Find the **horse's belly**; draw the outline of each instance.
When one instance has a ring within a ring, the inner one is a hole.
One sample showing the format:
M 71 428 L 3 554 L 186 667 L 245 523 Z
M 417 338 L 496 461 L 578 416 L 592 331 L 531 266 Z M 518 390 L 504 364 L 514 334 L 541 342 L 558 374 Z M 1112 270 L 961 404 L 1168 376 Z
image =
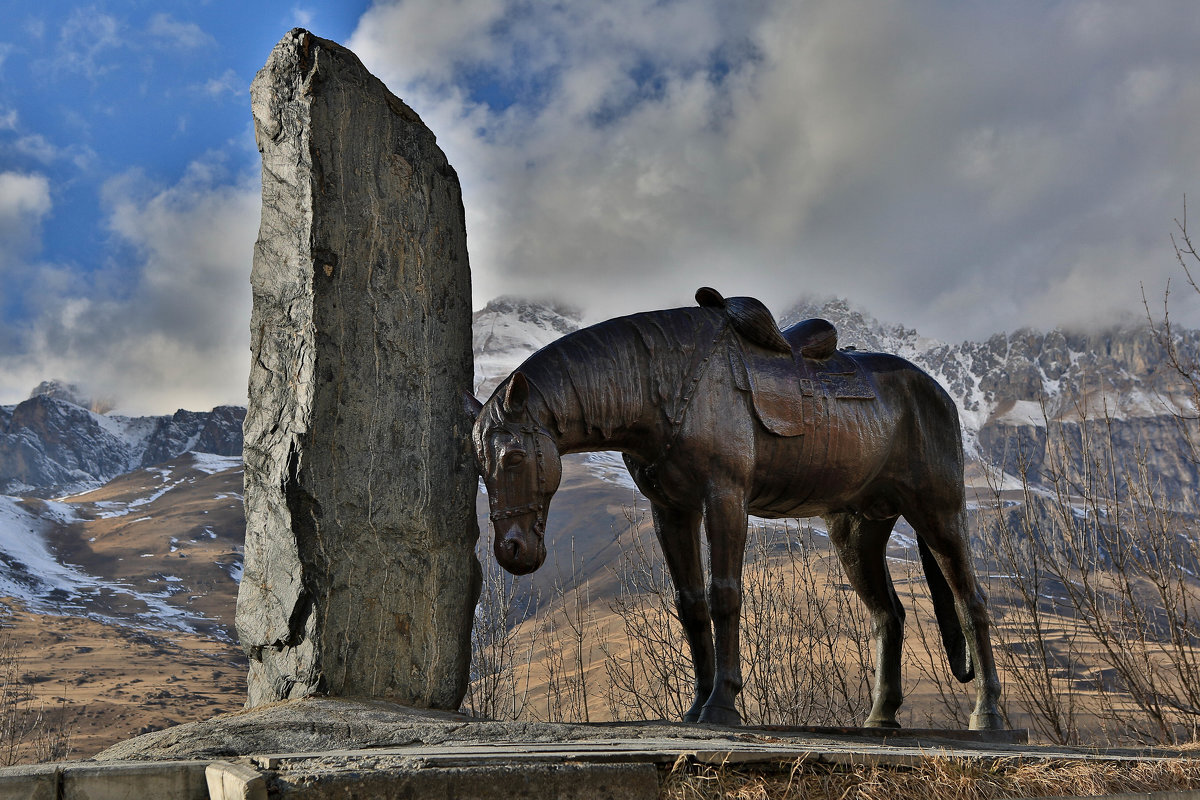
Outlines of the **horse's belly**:
M 814 516 L 852 504 L 878 473 L 890 449 L 893 430 L 879 401 L 840 401 L 806 397 L 814 402 L 806 406 L 805 432 L 801 436 L 782 437 L 761 431 L 758 437 L 756 474 L 750 504 L 751 514 L 766 517 L 793 517 Z

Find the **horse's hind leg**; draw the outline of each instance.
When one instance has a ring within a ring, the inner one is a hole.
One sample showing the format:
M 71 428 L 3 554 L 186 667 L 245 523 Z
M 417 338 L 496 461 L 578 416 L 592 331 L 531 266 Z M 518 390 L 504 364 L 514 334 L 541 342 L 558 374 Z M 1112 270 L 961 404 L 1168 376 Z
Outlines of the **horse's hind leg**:
M 991 645 L 985 593 L 978 583 L 968 549 L 968 529 L 965 511 L 960 509 L 948 512 L 904 512 L 936 561 L 954 598 L 955 609 L 969 648 L 976 686 L 976 706 L 970 718 L 970 728 L 976 730 L 1003 730 L 1005 725 L 999 709 L 1000 686 Z M 933 588 L 935 584 L 932 580 L 928 583 Z
M 835 546 L 849 582 L 866 605 L 871 618 L 876 660 L 871 712 L 864 724 L 868 727 L 900 727 L 896 716 L 903 699 L 900 668 L 905 612 L 895 592 L 886 562 L 886 549 L 888 538 L 897 518 L 870 520 L 857 514 L 839 513 L 825 516 L 831 540 Z
M 695 675 L 695 699 L 683 718 L 684 722 L 695 722 L 699 719 L 702 707 L 709 697 L 713 688 L 715 665 L 712 625 L 705 591 L 699 537 L 700 513 L 675 511 L 652 503 L 654 526 L 675 588 L 676 607 L 691 653 Z
M 699 718 L 701 722 L 729 725 L 740 725 L 741 717 L 735 706 L 736 698 L 742 688 L 739 642 L 742 595 L 742 573 L 748 518 L 744 493 L 735 489 L 712 489 L 706 500 L 704 516 L 710 547 L 710 573 L 709 600 L 712 615 L 715 644 L 716 668 L 712 694 L 704 704 Z

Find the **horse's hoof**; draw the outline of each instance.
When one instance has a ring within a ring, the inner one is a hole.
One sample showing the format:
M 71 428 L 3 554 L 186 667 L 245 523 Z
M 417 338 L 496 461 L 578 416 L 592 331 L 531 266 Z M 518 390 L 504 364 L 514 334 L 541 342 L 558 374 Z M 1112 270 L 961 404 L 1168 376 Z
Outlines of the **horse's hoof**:
M 735 709 L 731 707 L 726 707 L 706 706 L 700 713 L 698 721 L 702 723 L 713 724 L 728 726 L 741 726 L 741 718 L 739 712 Z
M 699 722 L 703 710 L 704 700 L 697 698 L 690 708 L 685 713 L 682 718 L 684 723 L 694 723 Z M 706 693 L 705 699 L 708 697 Z
M 970 730 L 991 731 L 1001 731 L 1007 729 L 1004 721 L 1001 715 L 997 712 L 971 713 L 969 725 Z
M 868 728 L 887 729 L 898 729 L 902 726 L 894 719 L 879 718 L 879 719 L 868 718 L 864 723 L 864 727 Z

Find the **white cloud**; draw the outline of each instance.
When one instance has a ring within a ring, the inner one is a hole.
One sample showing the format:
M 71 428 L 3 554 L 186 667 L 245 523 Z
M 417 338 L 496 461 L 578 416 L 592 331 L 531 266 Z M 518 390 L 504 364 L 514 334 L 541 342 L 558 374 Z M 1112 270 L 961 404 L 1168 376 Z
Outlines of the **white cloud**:
M 249 90 L 247 86 L 232 69 L 227 69 L 219 76 L 208 80 L 198 89 L 213 98 L 218 98 L 225 94 L 237 95 L 245 93 Z
M 14 146 L 17 152 L 35 159 L 43 163 L 48 164 L 56 160 L 60 155 L 60 149 L 52 144 L 41 134 L 31 134 L 18 138 Z
M 35 314 L 33 322 L 18 332 L 0 330 L 0 336 L 20 337 L 20 347 L 0 354 L 1 390 L 11 397 L 50 375 L 69 376 L 95 393 L 118 398 L 123 411 L 162 413 L 164 409 L 210 407 L 223 403 L 244 403 L 248 366 L 249 272 L 253 240 L 257 231 L 259 199 L 258 180 L 246 177 L 231 183 L 218 161 L 196 162 L 177 185 L 153 190 L 136 172 L 111 180 L 105 191 L 113 234 L 129 246 L 133 261 L 90 274 L 51 265 L 31 265 L 37 276 L 23 287 L 24 302 Z M 40 208 L 36 193 L 30 193 L 32 208 Z
M 292 8 L 291 12 L 293 21 L 293 25 L 303 28 L 310 28 L 315 18 L 315 13 L 311 10 L 296 6 Z
M 164 45 L 184 49 L 194 49 L 215 44 L 215 40 L 196 23 L 179 21 L 166 13 L 161 12 L 153 15 L 147 26 L 147 32 Z
M 112 52 L 124 46 L 122 38 L 122 25 L 117 18 L 101 11 L 94 6 L 74 8 L 61 27 L 52 68 L 59 71 L 76 72 L 94 80 L 111 71 L 116 66 L 107 60 Z
M 489 29 L 501 19 L 506 9 L 504 0 L 413 0 L 412 2 L 376 4 L 363 15 L 349 45 L 362 58 L 373 56 L 403 83 L 418 79 L 448 80 L 456 67 L 464 63 L 485 63 L 494 58 L 496 41 L 489 35 Z M 404 55 L 399 58 L 388 58 L 383 54 L 388 48 Z
M 32 239 L 36 239 L 36 228 L 52 208 L 49 180 L 44 176 L 36 173 L 0 172 L 0 268 L 4 263 L 5 254 L 15 249 L 27 246 Z
M 15 109 L 0 110 L 0 130 L 16 130 L 19 117 L 18 111 Z
M 58 146 L 39 133 L 30 133 L 18 137 L 11 145 L 11 152 L 23 157 L 34 160 L 46 167 L 60 161 L 70 161 L 77 169 L 86 170 L 92 163 L 96 154 L 90 147 L 74 143 L 64 147 Z M 15 124 L 16 111 L 12 115 Z M 0 114 L 0 123 L 4 118 Z
M 1184 192 L 1200 183 L 1200 163 L 1189 145 L 1200 119 L 1200 91 L 1175 77 L 1200 70 L 1200 20 L 1182 0 L 1134 10 L 1125 2 L 1072 0 L 1048 10 L 1002 4 L 929 3 L 912 6 L 878 0 L 774 0 L 745 4 L 635 0 L 530 6 L 513 0 L 438 2 L 377 3 L 362 19 L 349 45 L 431 126 L 463 180 L 477 304 L 500 292 L 552 291 L 577 302 L 586 297 L 600 315 L 688 302 L 694 287 L 707 282 L 727 293 L 759 293 L 778 309 L 803 292 L 840 294 L 933 335 L 959 339 L 1022 326 L 1107 319 L 1140 307 L 1140 283 L 1161 287 L 1174 269 L 1167 236 Z
M 23 29 L 29 39 L 39 40 L 44 37 L 46 29 L 46 22 L 42 19 L 34 17 L 27 19 L 23 25 Z

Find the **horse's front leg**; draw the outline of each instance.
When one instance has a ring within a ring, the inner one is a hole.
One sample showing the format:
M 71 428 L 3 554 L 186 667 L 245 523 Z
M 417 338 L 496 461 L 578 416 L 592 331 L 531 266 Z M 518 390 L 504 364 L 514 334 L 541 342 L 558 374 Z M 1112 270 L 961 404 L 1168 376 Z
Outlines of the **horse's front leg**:
M 716 673 L 712 692 L 701 711 L 698 721 L 728 725 L 739 725 L 742 719 L 734 704 L 742 686 L 740 659 L 740 617 L 742 598 L 742 574 L 747 525 L 747 508 L 744 492 L 727 490 L 711 493 L 705 504 L 705 523 L 710 545 L 710 575 L 709 600 L 715 637 Z
M 676 606 L 691 653 L 695 676 L 695 699 L 683 718 L 684 722 L 697 722 L 700 716 L 702 707 L 711 694 L 714 682 L 714 649 L 711 619 L 705 593 L 699 536 L 700 516 L 698 512 L 678 511 L 655 504 L 651 504 L 655 530 L 674 585 Z

